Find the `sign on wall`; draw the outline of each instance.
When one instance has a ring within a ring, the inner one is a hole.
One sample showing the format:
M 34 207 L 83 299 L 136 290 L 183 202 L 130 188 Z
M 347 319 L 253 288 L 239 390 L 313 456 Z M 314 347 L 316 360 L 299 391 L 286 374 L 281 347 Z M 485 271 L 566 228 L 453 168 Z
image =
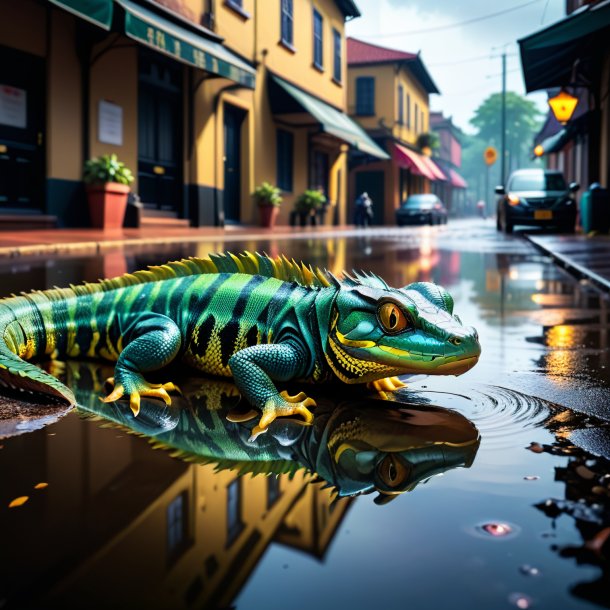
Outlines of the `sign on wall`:
M 98 109 L 98 141 L 101 143 L 111 144 L 119 146 L 123 146 L 123 108 L 115 103 L 100 99 Z
M 8 85 L 0 84 L 0 124 L 18 128 L 27 128 L 27 91 Z

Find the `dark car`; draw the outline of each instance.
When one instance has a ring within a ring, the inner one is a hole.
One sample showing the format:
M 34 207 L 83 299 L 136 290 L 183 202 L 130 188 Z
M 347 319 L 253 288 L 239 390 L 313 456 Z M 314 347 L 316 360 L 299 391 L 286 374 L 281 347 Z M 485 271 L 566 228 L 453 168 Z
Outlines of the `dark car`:
M 567 187 L 563 174 L 556 170 L 532 169 L 521 169 L 513 172 L 509 178 L 506 188 L 499 186 L 495 189 L 496 194 L 500 195 L 497 205 L 497 229 L 506 233 L 511 233 L 515 225 L 550 226 L 556 227 L 563 232 L 573 232 L 575 228 L 576 214 L 576 203 L 573 195 L 579 188 L 578 183 L 572 183 Z
M 403 226 L 409 224 L 426 224 L 433 225 L 447 223 L 447 211 L 440 199 L 435 194 L 416 194 L 408 197 L 396 211 L 396 221 L 399 226 Z

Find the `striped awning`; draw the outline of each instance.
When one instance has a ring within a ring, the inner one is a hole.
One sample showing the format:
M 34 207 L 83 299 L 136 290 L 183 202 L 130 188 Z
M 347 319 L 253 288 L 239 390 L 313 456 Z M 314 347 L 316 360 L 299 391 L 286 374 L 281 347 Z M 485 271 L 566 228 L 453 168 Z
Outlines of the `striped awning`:
M 394 159 L 399 166 L 409 170 L 414 174 L 422 176 L 432 181 L 437 179 L 434 173 L 427 162 L 426 164 L 424 156 L 401 145 L 394 143 Z
M 434 181 L 444 181 L 442 182 L 449 181 L 447 177 L 437 164 L 429 157 L 425 155 L 422 155 L 422 158 L 434 176 Z
M 449 176 L 451 185 L 455 188 L 467 189 L 468 185 L 464 179 L 458 172 L 452 169 L 449 169 Z

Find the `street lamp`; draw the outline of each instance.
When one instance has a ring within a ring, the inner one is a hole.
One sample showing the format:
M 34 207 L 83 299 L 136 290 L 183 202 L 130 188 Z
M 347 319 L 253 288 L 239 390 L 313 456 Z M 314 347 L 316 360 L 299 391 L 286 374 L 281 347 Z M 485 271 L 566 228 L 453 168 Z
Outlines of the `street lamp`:
M 548 103 L 557 121 L 562 124 L 566 124 L 572 116 L 578 102 L 578 98 L 571 95 L 562 88 L 558 94 L 554 98 L 549 98 Z
M 544 153 L 544 149 L 542 145 L 541 144 L 537 144 L 539 145 L 536 145 L 533 152 L 536 157 L 541 157 Z

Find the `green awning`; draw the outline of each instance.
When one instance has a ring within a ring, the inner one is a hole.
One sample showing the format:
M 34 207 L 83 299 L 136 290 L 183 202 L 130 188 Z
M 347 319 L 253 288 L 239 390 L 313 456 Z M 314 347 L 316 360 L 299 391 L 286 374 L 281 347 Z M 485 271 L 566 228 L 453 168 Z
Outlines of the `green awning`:
M 527 92 L 572 84 L 573 65 L 576 60 L 585 60 L 595 55 L 596 41 L 606 40 L 610 33 L 610 1 L 606 1 L 596 5 L 589 5 L 573 13 L 564 19 L 519 41 L 524 79 Z
M 54 4 L 90 22 L 107 30 L 111 27 L 113 12 L 113 0 L 49 0 Z
M 389 155 L 371 139 L 359 125 L 343 112 L 275 75 L 270 74 L 270 82 L 271 88 L 269 97 L 271 102 L 272 112 L 277 115 L 292 115 L 302 113 L 307 113 L 312 117 L 322 131 L 348 144 L 356 150 L 380 159 L 390 159 Z M 297 121 L 294 126 L 302 124 Z
M 219 43 L 208 39 L 160 15 L 129 0 L 116 0 L 125 12 L 124 32 L 127 36 L 145 45 L 185 63 L 233 81 L 251 89 L 255 88 L 255 69 Z

